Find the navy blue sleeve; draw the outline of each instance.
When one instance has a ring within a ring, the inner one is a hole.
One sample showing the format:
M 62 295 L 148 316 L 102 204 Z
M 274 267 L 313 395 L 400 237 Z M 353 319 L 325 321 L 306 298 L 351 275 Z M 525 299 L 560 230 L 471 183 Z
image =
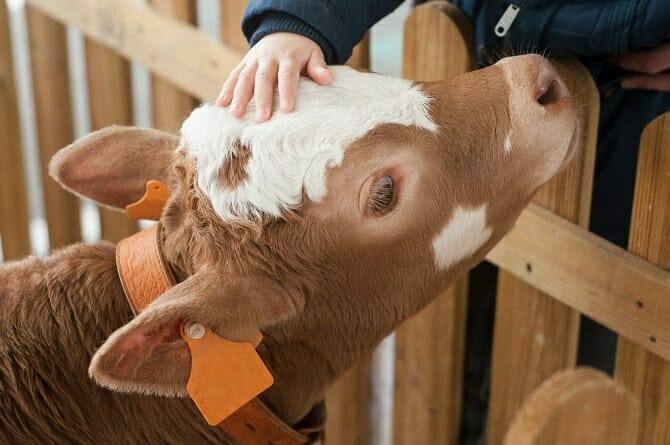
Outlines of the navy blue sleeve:
M 278 32 L 291 32 L 303 35 L 315 41 L 323 50 L 327 63 L 336 64 L 344 63 L 350 56 L 353 48 L 363 37 L 365 33 L 371 26 L 398 6 L 403 0 L 252 0 L 246 8 L 242 23 L 242 29 L 251 46 L 267 34 Z
M 521 10 L 511 30 L 511 36 L 517 46 L 532 45 L 538 50 L 547 50 L 552 56 L 597 57 L 619 55 L 655 46 L 670 37 L 670 0 L 619 0 L 612 2 L 590 1 L 560 1 L 535 3 L 531 1 L 521 6 Z M 519 0 L 512 2 L 519 4 Z
M 549 47 L 553 56 L 576 56 L 595 57 L 619 55 L 658 45 L 670 35 L 670 3 L 666 0 L 621 0 L 614 2 L 601 2 L 597 1 L 581 2 L 566 2 L 558 8 L 550 18 L 540 40 L 539 45 Z M 531 22 L 536 21 L 531 12 L 528 18 L 521 22 L 522 29 L 532 27 Z

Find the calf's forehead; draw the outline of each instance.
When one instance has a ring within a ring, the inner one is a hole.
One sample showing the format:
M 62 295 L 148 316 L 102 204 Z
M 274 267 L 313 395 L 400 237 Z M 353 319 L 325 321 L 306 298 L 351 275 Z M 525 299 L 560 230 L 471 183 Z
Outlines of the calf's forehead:
M 224 220 L 255 217 L 261 214 L 280 217 L 284 211 L 299 206 L 305 193 L 312 201 L 318 201 L 326 195 L 326 173 L 328 168 L 341 165 L 348 147 L 375 128 L 384 124 L 395 124 L 420 127 L 432 131 L 438 130 L 429 111 L 431 99 L 417 86 L 406 80 L 385 77 L 372 73 L 360 73 L 348 67 L 333 67 L 335 82 L 328 86 L 320 86 L 303 77 L 299 84 L 296 110 L 290 114 L 276 110 L 269 121 L 259 124 L 254 121 L 255 110 L 253 102 L 242 119 L 232 118 L 227 109 L 206 104 L 195 110 L 181 128 L 182 145 L 196 161 L 199 187 L 209 197 L 216 212 Z M 221 178 L 231 176 L 227 170 L 235 164 L 234 184 Z

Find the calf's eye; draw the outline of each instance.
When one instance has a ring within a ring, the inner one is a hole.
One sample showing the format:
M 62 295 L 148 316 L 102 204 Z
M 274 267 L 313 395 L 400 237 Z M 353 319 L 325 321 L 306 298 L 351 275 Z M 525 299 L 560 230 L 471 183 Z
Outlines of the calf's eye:
M 367 206 L 367 210 L 371 215 L 381 216 L 389 212 L 393 207 L 395 203 L 395 193 L 393 179 L 391 176 L 384 176 L 375 179 L 371 185 L 369 191 Z

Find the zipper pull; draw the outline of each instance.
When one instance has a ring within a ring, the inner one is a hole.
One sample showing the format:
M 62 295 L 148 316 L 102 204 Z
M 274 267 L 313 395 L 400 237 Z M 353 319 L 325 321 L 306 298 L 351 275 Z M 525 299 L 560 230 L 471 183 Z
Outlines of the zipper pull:
M 510 4 L 501 17 L 495 26 L 494 32 L 496 36 L 501 37 L 506 36 L 510 28 L 514 22 L 520 10 L 519 6 L 512 4 Z

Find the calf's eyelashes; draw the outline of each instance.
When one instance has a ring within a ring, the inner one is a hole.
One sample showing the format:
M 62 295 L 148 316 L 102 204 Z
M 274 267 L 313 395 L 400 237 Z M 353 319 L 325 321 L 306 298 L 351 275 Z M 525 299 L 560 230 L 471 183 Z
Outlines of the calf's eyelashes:
M 372 183 L 369 190 L 367 202 L 367 213 L 374 216 L 381 216 L 385 215 L 391 211 L 395 203 L 396 199 L 394 181 L 392 177 L 388 175 L 386 175 L 375 178 Z

